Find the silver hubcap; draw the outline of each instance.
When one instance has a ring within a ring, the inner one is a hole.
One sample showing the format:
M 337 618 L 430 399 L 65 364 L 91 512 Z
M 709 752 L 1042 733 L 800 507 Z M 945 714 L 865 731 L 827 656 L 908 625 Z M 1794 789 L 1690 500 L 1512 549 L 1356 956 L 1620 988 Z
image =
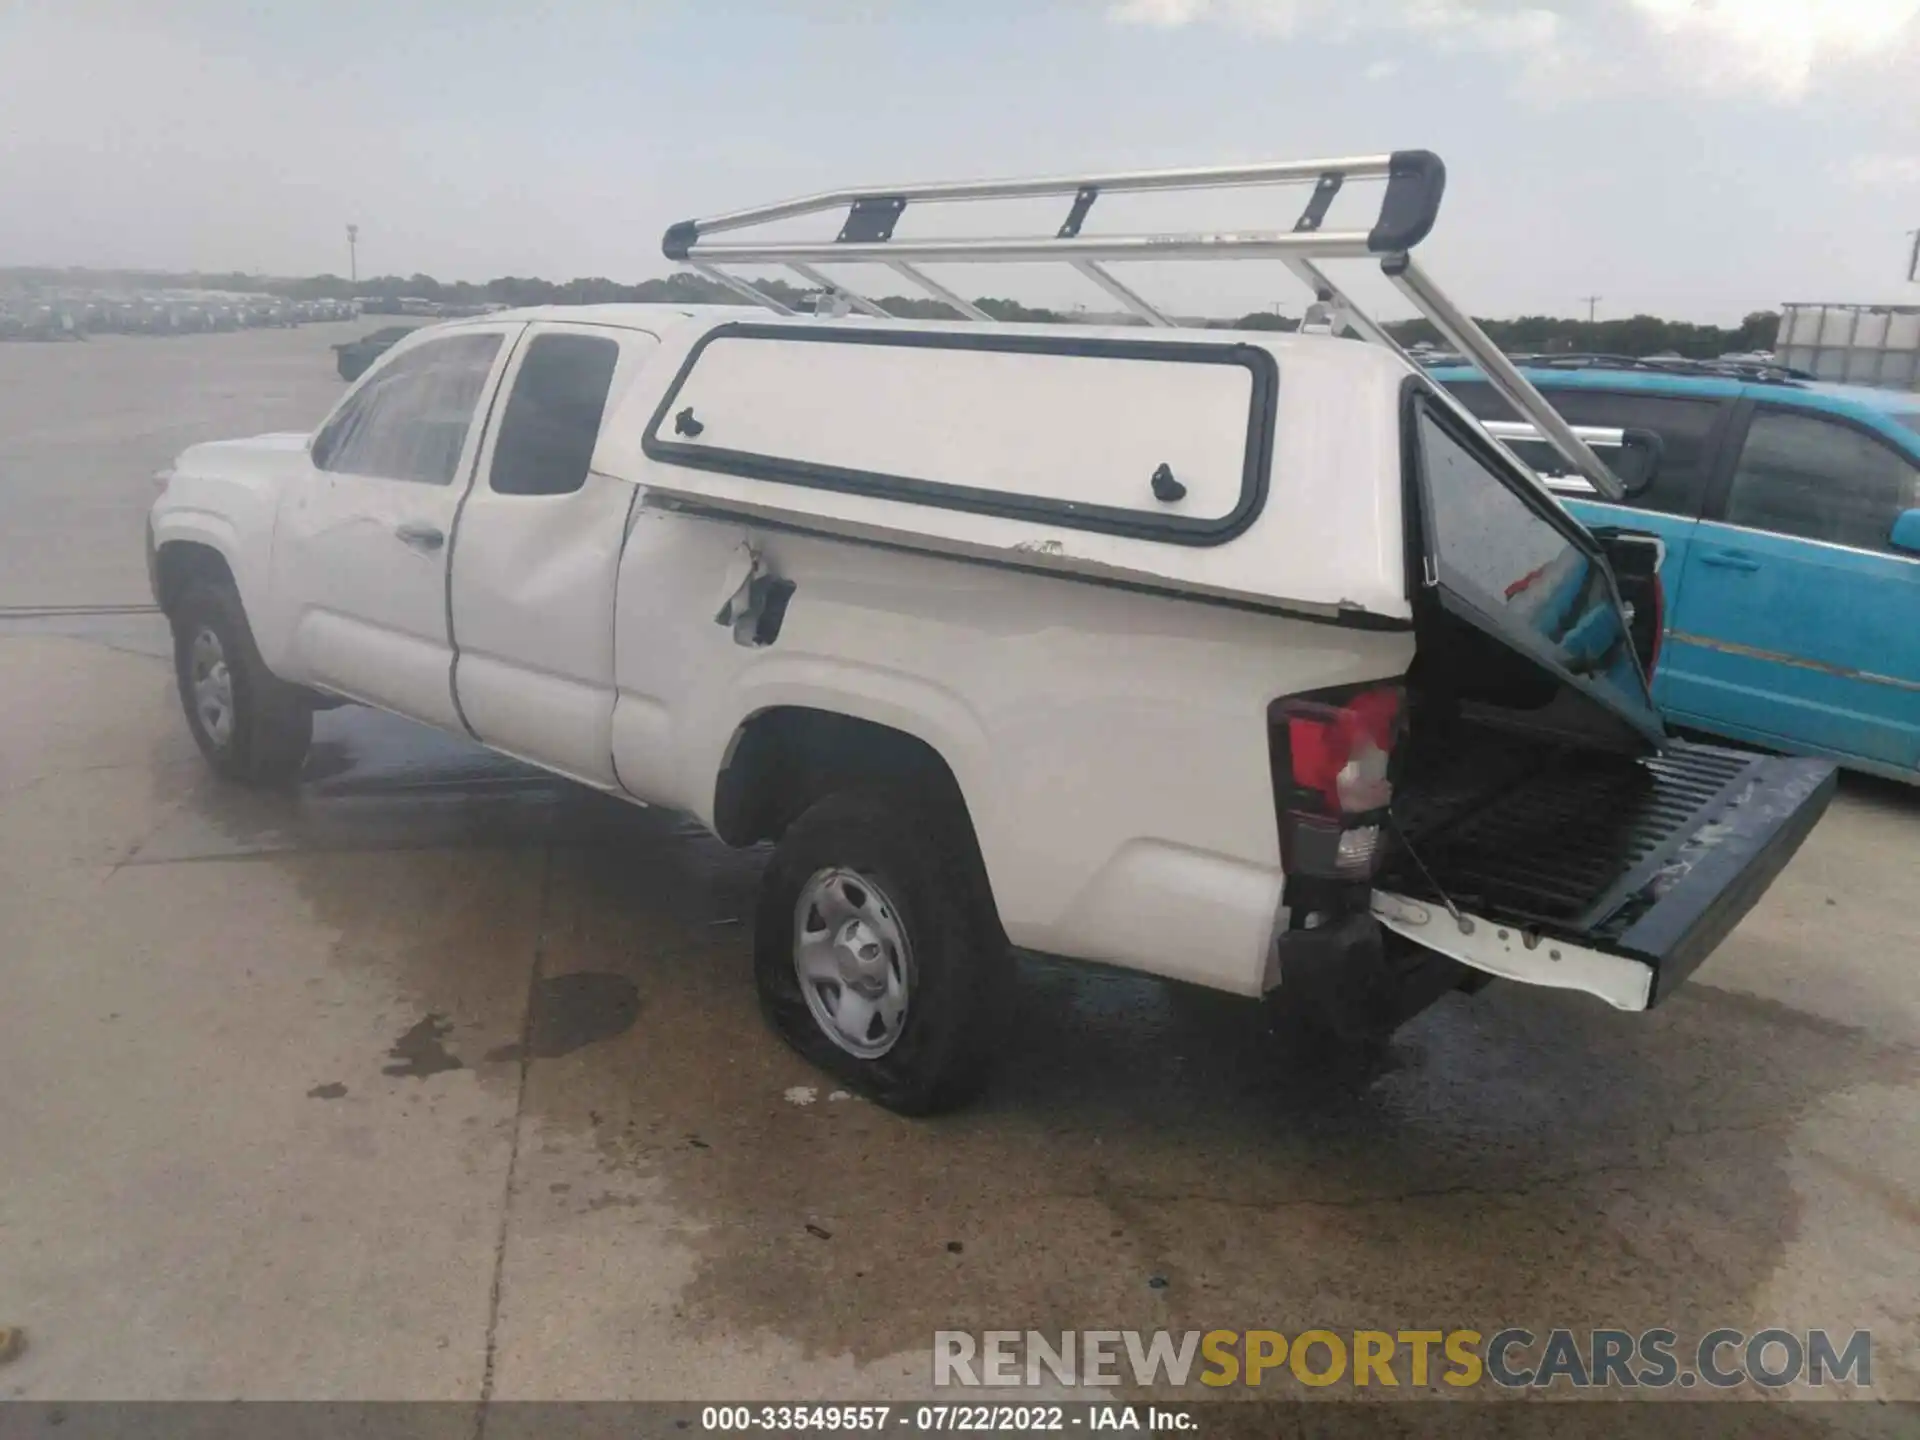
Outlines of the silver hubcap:
M 802 889 L 795 910 L 794 963 L 799 984 L 809 1010 L 821 1030 L 840 1048 L 862 1059 L 878 1059 L 896 1044 L 907 1017 L 913 973 L 911 950 L 896 907 L 877 885 L 855 871 L 835 868 L 816 872 Z
M 209 627 L 202 627 L 193 638 L 190 650 L 190 685 L 195 711 L 206 734 L 218 745 L 224 747 L 231 739 L 234 721 L 233 689 L 231 675 L 219 636 Z

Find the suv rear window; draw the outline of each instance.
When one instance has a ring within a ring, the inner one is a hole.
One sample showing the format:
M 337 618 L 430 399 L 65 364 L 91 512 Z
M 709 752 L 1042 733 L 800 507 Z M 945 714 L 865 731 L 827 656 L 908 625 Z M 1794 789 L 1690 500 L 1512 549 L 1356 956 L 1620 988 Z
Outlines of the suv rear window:
M 1429 545 L 1438 583 L 1518 649 L 1606 693 L 1615 705 L 1642 716 L 1651 706 L 1606 569 L 1558 522 L 1526 498 L 1485 458 L 1422 404 L 1415 429 L 1429 512 Z
M 1650 430 L 1661 437 L 1664 447 L 1659 469 L 1649 488 L 1628 502 L 1637 508 L 1690 517 L 1698 514 L 1704 497 L 1715 438 L 1727 407 L 1718 400 L 1543 385 L 1542 394 L 1571 425 Z M 1446 387 L 1481 421 L 1513 421 L 1522 418 L 1483 380 L 1452 383 Z

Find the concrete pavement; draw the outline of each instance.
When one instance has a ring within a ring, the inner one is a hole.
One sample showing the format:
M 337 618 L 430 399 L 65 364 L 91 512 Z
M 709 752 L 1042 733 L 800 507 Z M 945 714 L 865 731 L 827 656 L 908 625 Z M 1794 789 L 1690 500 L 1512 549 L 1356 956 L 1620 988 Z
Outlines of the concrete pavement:
M 1026 964 L 997 1082 L 978 1107 L 937 1121 L 909 1122 L 842 1095 L 766 1034 L 752 1000 L 746 921 L 760 857 L 732 854 L 679 818 L 595 798 L 397 721 L 350 708 L 325 714 L 299 791 L 249 795 L 212 780 L 179 718 L 157 616 L 0 614 L 0 1322 L 26 1325 L 30 1347 L 0 1370 L 0 1398 L 871 1398 L 925 1394 L 934 1329 L 1619 1327 L 1873 1329 L 1875 1396 L 1920 1399 L 1920 948 L 1912 908 L 1920 793 L 1854 782 L 1763 904 L 1675 999 L 1647 1017 L 1506 984 L 1442 1002 L 1368 1069 L 1325 1074 L 1275 1054 L 1245 1007 L 1175 996 L 1153 981 Z M 308 332 L 1 350 L 0 600 L 61 608 L 138 602 L 146 473 L 187 439 L 312 423 L 337 388 L 321 334 Z M 200 343 L 192 379 L 154 378 Z M 190 391 L 195 435 L 168 408 Z

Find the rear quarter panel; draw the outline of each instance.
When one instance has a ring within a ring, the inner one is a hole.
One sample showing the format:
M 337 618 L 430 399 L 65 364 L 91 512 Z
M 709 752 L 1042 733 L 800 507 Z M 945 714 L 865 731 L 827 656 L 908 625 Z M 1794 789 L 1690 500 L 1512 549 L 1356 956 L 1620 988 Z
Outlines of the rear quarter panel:
M 1363 630 L 1026 572 L 643 508 L 622 557 L 616 638 L 615 763 L 623 785 L 641 798 L 685 808 L 711 824 L 716 780 L 740 725 L 773 706 L 808 706 L 871 720 L 919 737 L 944 757 L 962 788 L 1008 936 L 1023 948 L 1110 962 L 1244 993 L 1259 993 L 1282 884 L 1266 730 L 1267 703 L 1289 692 L 1404 674 L 1414 651 L 1411 631 Z M 728 596 L 727 566 L 744 543 L 758 547 L 768 568 L 797 585 L 776 644 L 744 648 L 713 617 Z

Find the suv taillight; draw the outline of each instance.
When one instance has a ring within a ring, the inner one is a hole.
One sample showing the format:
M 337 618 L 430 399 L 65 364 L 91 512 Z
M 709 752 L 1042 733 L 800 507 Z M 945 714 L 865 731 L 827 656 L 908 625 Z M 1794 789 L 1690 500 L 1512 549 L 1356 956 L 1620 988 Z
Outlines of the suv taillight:
M 1396 686 L 1370 689 L 1342 698 L 1299 697 L 1279 701 L 1275 708 L 1275 766 L 1283 863 L 1288 876 L 1344 881 L 1369 881 L 1382 857 L 1388 810 L 1392 799 L 1391 766 L 1394 748 L 1402 732 L 1404 692 Z

